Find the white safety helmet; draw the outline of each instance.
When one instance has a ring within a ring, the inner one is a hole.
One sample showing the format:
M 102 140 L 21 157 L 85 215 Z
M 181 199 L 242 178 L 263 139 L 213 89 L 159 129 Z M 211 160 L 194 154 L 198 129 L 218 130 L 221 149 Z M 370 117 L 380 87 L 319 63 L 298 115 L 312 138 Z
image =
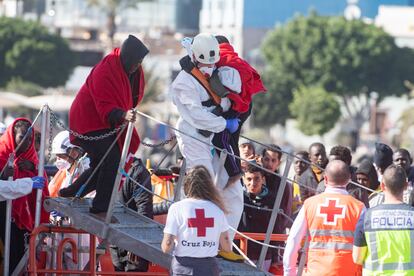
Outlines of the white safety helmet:
M 67 150 L 70 148 L 76 147 L 76 146 L 70 143 L 69 134 L 69 132 L 67 131 L 61 131 L 54 137 L 52 145 L 52 154 L 67 154 Z
M 201 63 L 208 64 L 213 64 L 217 63 L 220 59 L 219 50 L 219 45 L 217 40 L 214 35 L 206 33 L 201 33 L 194 37 L 191 47 L 193 53 L 196 60 Z

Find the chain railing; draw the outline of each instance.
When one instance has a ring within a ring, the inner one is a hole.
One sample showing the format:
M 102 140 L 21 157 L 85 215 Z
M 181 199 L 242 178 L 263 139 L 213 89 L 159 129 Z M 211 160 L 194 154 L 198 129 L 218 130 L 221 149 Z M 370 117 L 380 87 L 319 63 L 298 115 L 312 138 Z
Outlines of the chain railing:
M 94 136 L 90 136 L 84 135 L 75 131 L 74 131 L 67 127 L 65 125 L 53 111 L 49 106 L 48 109 L 50 113 L 51 124 L 55 123 L 57 125 L 61 128 L 68 131 L 70 134 L 77 138 L 84 140 L 93 141 L 97 141 L 105 139 L 117 133 L 122 129 L 129 123 L 127 122 L 126 122 L 117 127 L 110 131 L 101 135 Z
M 176 139 L 176 135 L 175 137 L 174 135 L 169 138 L 160 142 L 155 144 L 147 143 L 143 141 L 140 142 L 142 145 L 150 148 L 155 148 L 164 146 L 170 143 Z

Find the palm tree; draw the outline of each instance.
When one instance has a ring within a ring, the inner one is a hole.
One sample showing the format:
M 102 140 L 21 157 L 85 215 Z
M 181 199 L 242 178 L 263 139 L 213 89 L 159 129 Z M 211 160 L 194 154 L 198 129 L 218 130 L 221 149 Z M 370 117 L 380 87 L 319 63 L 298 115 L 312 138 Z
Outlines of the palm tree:
M 154 0 L 87 0 L 89 5 L 98 7 L 102 9 L 105 13 L 107 17 L 107 35 L 109 39 L 109 43 L 108 48 L 112 49 L 114 45 L 114 37 L 117 28 L 115 20 L 116 16 L 122 11 L 128 8 L 137 8 L 139 2 L 150 2 Z

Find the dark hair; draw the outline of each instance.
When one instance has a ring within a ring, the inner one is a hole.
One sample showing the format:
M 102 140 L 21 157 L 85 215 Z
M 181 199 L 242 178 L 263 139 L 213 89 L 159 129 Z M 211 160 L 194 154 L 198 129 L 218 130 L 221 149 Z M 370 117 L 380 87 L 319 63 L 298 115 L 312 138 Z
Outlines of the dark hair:
M 332 147 L 330 151 L 330 155 L 338 156 L 339 160 L 341 160 L 345 162 L 346 164 L 351 165 L 352 159 L 351 151 L 346 147 L 344 146 L 339 145 Z
M 264 176 L 264 172 L 262 168 L 255 166 L 253 165 L 258 163 L 254 162 L 256 161 L 252 161 L 250 162 L 249 162 L 247 167 L 245 171 L 246 174 L 246 172 L 250 173 L 254 173 L 258 172 L 261 173 L 262 176 Z
M 230 43 L 229 41 L 225 36 L 221 35 L 216 35 L 215 37 L 217 40 L 219 44 L 226 43 Z
M 14 125 L 14 130 L 24 127 L 25 128 L 29 128 L 31 126 L 30 122 L 29 122 L 25 120 L 17 120 Z
M 322 143 L 318 142 L 315 142 L 311 144 L 308 149 L 308 152 L 310 152 L 313 147 L 317 147 L 322 148 L 326 153 L 325 147 Z
M 278 159 L 281 160 L 283 153 L 282 155 L 282 150 L 280 146 L 274 144 L 270 144 L 262 150 L 262 157 L 264 157 L 266 152 L 269 151 L 273 152 L 278 153 Z
M 401 149 L 397 149 L 393 154 L 399 153 L 403 155 L 405 155 L 403 154 L 407 155 L 411 165 L 412 161 L 413 162 L 412 158 L 408 150 L 407 150 L 403 148 L 399 148 Z
M 184 178 L 184 192 L 188 198 L 192 198 L 201 199 L 205 200 L 210 201 L 219 207 L 224 212 L 226 212 L 226 208 L 218 191 L 214 184 L 211 176 L 208 170 L 203 165 L 199 165 L 192 168 Z
M 309 157 L 309 153 L 306 151 L 299 151 L 295 153 L 295 157 L 302 156 L 298 158 L 304 159 L 308 161 L 310 161 Z
M 391 164 L 385 170 L 383 174 L 383 179 L 382 181 L 392 195 L 396 196 L 400 195 L 404 191 L 407 180 L 407 176 L 405 170 L 401 167 L 397 165 Z

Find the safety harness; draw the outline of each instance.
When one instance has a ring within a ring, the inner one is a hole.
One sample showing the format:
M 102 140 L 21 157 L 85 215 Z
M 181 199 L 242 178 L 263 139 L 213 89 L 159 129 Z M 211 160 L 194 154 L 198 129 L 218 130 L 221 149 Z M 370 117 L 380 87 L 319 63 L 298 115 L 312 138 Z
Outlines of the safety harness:
M 181 66 L 182 70 L 183 70 L 195 78 L 200 84 L 207 92 L 210 98 L 207 100 L 202 102 L 203 106 L 207 107 L 216 106 L 211 112 L 217 116 L 221 116 L 223 110 L 220 104 L 221 102 L 221 98 L 225 97 L 229 92 L 225 89 L 217 89 L 213 90 L 212 86 L 212 82 L 209 82 L 199 69 L 195 65 L 191 60 L 190 56 L 184 56 L 179 62 Z M 211 137 L 212 132 L 205 130 L 198 129 L 199 133 L 206 137 Z M 217 81 L 213 82 L 214 87 L 216 87 Z

